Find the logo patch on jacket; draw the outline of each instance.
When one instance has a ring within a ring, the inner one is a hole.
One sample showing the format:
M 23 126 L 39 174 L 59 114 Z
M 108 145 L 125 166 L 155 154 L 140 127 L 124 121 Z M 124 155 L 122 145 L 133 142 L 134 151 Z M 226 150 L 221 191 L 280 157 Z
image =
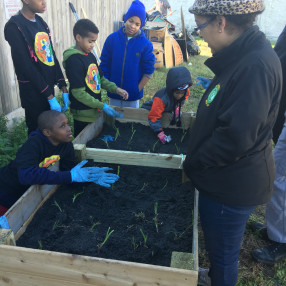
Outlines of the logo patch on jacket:
M 218 85 L 220 84 L 216 85 L 214 89 L 210 92 L 207 99 L 205 103 L 206 103 L 206 106 L 210 106 L 210 105 L 213 101 L 218 93 L 220 89 L 220 85 Z
M 39 60 L 46 65 L 50 66 L 54 66 L 55 65 L 54 61 L 54 57 L 52 48 L 48 34 L 44 32 L 40 32 L 36 34 L 35 38 L 34 49 L 35 47 L 35 52 Z
M 60 156 L 58 155 L 53 155 L 53 156 L 46 158 L 39 164 L 39 167 L 44 167 L 48 168 L 48 167 L 53 165 L 57 162 L 60 161 Z
M 85 81 L 86 81 L 87 86 L 91 89 L 90 90 L 97 94 L 99 94 L 101 89 L 101 83 L 99 71 L 97 66 L 95 65 L 97 64 L 91 64 L 88 69 Z

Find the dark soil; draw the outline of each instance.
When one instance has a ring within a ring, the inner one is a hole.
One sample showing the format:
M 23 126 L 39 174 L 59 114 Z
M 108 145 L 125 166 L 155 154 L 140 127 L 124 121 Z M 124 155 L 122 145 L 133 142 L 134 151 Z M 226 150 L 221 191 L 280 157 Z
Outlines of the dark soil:
M 187 252 L 192 252 L 192 225 L 194 189 L 189 183 L 181 184 L 181 171 L 157 168 L 112 165 L 115 174 L 119 170 L 120 179 L 112 188 L 108 189 L 93 184 L 84 187 L 80 186 L 61 186 L 53 196 L 42 206 L 25 232 L 17 242 L 17 246 L 68 253 L 100 257 L 104 258 L 166 266 L 170 266 L 171 256 L 172 251 Z M 114 231 L 108 240 L 100 249 L 98 245 L 103 242 L 109 226 Z M 157 217 L 158 229 L 157 233 L 154 220 L 155 216 L 154 207 L 158 202 L 158 213 Z M 140 230 L 147 236 L 146 245 Z M 73 203 L 73 195 L 80 193 Z
M 164 129 L 165 135 L 171 135 L 172 141 L 167 144 L 162 144 L 159 140 L 156 135 L 150 127 L 137 123 L 121 123 L 116 120 L 115 127 L 104 124 L 103 129 L 99 136 L 92 140 L 87 143 L 87 147 L 105 149 L 125 150 L 126 151 L 133 150 L 131 151 L 144 152 L 158 153 L 165 154 L 186 154 L 188 137 L 188 132 L 178 128 L 170 128 Z M 115 138 L 117 132 L 116 128 L 118 128 L 120 134 L 115 141 L 105 143 L 103 139 L 104 135 L 109 135 Z M 131 138 L 133 131 L 134 134 L 131 140 Z

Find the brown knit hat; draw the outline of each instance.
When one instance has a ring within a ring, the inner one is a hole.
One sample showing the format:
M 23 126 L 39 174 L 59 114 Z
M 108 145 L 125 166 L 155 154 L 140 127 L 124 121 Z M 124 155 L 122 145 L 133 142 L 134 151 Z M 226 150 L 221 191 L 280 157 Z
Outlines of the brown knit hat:
M 239 15 L 253 13 L 265 10 L 264 8 L 263 0 L 195 0 L 193 6 L 189 8 L 189 12 L 194 14 L 201 15 Z

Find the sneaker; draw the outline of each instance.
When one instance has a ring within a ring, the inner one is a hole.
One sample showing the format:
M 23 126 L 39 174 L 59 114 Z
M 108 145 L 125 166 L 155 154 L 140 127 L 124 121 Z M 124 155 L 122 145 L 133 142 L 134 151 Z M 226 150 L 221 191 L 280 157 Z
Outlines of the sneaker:
M 257 261 L 266 264 L 272 265 L 286 258 L 286 243 L 282 243 L 274 242 L 274 243 L 259 249 L 257 249 L 251 252 L 252 257 Z
M 209 269 L 207 268 L 199 268 L 198 275 L 198 284 L 196 285 L 201 286 L 211 286 L 211 280 L 209 276 L 208 277 L 209 271 Z
M 269 240 L 267 232 L 267 228 L 266 225 L 258 222 L 252 222 L 250 225 L 251 230 L 259 235 L 261 239 L 265 240 Z

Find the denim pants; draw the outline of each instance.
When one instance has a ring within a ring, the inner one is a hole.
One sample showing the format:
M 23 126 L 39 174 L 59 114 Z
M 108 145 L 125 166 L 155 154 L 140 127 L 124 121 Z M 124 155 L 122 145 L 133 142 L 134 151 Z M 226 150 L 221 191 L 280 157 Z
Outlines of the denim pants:
M 238 275 L 238 262 L 242 238 L 244 233 L 246 223 L 250 214 L 257 206 L 231 206 L 216 202 L 200 194 L 199 199 L 199 206 L 200 220 L 204 235 L 206 248 L 211 263 L 209 275 L 213 286 L 235 286 Z

